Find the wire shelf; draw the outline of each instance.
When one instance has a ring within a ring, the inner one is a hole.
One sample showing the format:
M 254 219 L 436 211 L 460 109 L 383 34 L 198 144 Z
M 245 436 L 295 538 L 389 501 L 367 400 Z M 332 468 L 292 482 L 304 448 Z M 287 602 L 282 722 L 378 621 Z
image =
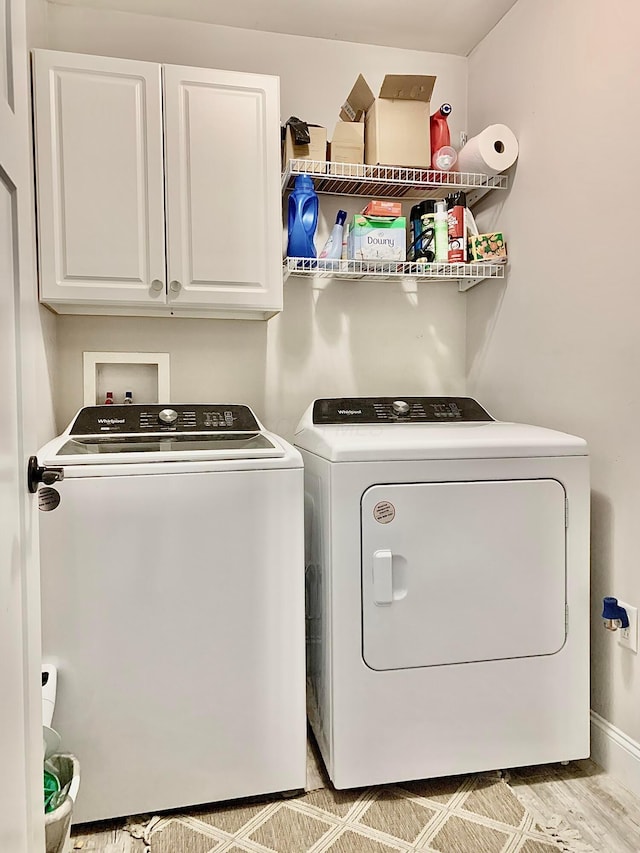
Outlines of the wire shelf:
M 316 193 L 337 195 L 372 196 L 383 198 L 432 199 L 443 198 L 454 189 L 472 192 L 475 200 L 490 190 L 508 188 L 508 177 L 504 175 L 493 176 L 479 173 L 451 172 L 390 166 L 375 166 L 364 164 L 350 164 L 299 159 L 291 159 L 282 174 L 282 191 L 293 189 L 295 177 L 302 175 L 313 176 Z
M 369 278 L 374 279 L 432 281 L 443 281 L 458 280 L 460 291 L 466 291 L 485 278 L 504 279 L 505 264 L 423 263 L 415 262 L 339 260 L 287 257 L 283 262 L 284 280 L 291 275 L 309 277 L 347 279 L 356 280 Z

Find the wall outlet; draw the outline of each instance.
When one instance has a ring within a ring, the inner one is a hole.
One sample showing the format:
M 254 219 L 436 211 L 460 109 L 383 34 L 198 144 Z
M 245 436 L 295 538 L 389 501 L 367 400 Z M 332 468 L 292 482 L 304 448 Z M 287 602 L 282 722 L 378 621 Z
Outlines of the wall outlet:
M 626 610 L 629 621 L 629 628 L 618 628 L 618 644 L 625 648 L 630 649 L 633 653 L 638 653 L 638 609 L 618 599 L 618 604 Z

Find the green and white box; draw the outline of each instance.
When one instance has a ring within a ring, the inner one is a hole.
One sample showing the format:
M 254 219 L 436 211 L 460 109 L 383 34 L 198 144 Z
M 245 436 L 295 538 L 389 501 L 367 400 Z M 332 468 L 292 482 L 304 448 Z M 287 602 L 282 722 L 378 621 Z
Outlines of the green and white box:
M 366 216 L 362 214 L 355 214 L 349 233 L 349 259 L 360 260 L 404 261 L 406 257 L 406 217 L 387 218 Z

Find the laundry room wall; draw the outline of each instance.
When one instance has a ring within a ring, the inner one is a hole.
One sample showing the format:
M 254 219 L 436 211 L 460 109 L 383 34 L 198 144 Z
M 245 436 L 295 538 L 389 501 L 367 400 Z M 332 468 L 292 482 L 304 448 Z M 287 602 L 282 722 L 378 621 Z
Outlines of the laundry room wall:
M 509 125 L 520 140 L 520 154 L 505 201 L 487 200 L 480 224 L 505 229 L 511 263 L 506 281 L 486 283 L 468 294 L 468 388 L 498 417 L 545 425 L 583 436 L 590 445 L 592 475 L 592 709 L 605 720 L 594 725 L 594 757 L 614 769 L 640 794 L 640 666 L 638 656 L 618 646 L 616 636 L 603 630 L 600 615 L 603 595 L 613 595 L 640 607 L 638 524 L 640 513 L 640 396 L 637 392 L 640 355 L 638 274 L 635 269 L 637 205 L 640 187 L 635 163 L 640 125 L 640 103 L 637 96 L 640 61 L 636 37 L 640 27 L 640 7 L 625 0 L 610 0 L 605 13 L 599 0 L 539 0 L 535 3 L 518 2 L 469 57 L 469 126 L 471 134 L 496 121 Z
M 394 283 L 324 281 L 319 283 L 291 277 L 285 285 L 284 313 L 268 322 L 58 317 L 59 352 L 56 403 L 58 426 L 62 428 L 82 401 L 82 352 L 86 350 L 168 351 L 171 356 L 173 401 L 231 399 L 249 402 L 271 428 L 290 438 L 302 411 L 316 395 L 463 393 L 465 385 L 465 296 L 457 292 L 455 283 L 421 284 L 418 288 Z M 450 123 L 455 139 L 466 124 L 467 90 L 467 60 L 463 57 L 252 31 L 163 18 L 50 4 L 48 46 L 54 49 L 280 75 L 282 121 L 293 115 L 326 126 L 331 136 L 340 107 L 360 71 L 375 91 L 386 73 L 417 73 L 438 75 L 433 102 L 451 101 L 454 110 Z M 343 200 L 327 196 L 321 198 L 321 218 L 316 243 L 321 245 Z M 345 206 L 351 213 L 359 209 L 359 201 L 351 199 Z

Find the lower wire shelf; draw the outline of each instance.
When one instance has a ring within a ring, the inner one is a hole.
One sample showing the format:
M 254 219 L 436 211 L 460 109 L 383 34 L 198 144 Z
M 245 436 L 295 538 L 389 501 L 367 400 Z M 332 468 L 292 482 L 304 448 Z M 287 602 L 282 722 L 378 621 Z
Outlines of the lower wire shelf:
M 284 281 L 291 275 L 307 277 L 332 278 L 358 280 L 370 278 L 379 280 L 458 281 L 460 291 L 465 291 L 486 279 L 503 279 L 505 274 L 505 264 L 473 263 L 427 263 L 419 262 L 339 260 L 286 257 L 283 262 Z

